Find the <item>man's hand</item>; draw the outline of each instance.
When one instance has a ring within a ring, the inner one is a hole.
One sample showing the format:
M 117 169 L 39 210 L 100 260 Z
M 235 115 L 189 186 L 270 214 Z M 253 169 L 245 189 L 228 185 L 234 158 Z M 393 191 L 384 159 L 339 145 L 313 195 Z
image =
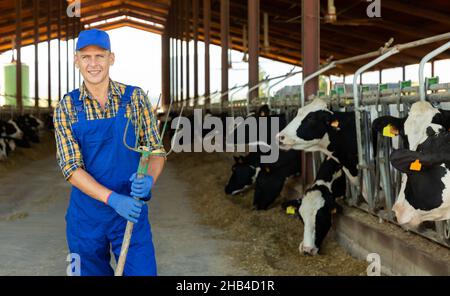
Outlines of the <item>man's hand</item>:
M 131 190 L 131 196 L 140 198 L 141 200 L 145 201 L 149 201 L 151 198 L 151 189 L 154 182 L 154 180 L 152 176 L 145 175 L 141 178 L 137 178 L 137 176 L 135 172 L 129 179 L 132 183 Z
M 107 200 L 107 204 L 113 208 L 116 212 L 124 218 L 133 223 L 137 223 L 141 213 L 144 202 L 140 201 L 128 196 L 119 194 L 112 192 Z

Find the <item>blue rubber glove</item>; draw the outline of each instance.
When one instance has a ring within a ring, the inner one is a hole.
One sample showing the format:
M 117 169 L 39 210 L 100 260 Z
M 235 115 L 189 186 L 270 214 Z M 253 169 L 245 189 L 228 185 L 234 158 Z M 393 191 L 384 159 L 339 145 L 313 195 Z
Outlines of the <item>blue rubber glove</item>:
M 129 221 L 133 223 L 137 223 L 141 213 L 144 202 L 140 201 L 128 196 L 119 194 L 112 192 L 109 197 L 107 203 L 110 206 L 121 216 Z
M 135 172 L 128 180 L 132 182 L 131 189 L 131 196 L 140 198 L 141 200 L 145 201 L 149 201 L 151 198 L 151 189 L 154 182 L 154 180 L 152 176 L 145 175 L 141 178 L 137 178 L 137 174 Z

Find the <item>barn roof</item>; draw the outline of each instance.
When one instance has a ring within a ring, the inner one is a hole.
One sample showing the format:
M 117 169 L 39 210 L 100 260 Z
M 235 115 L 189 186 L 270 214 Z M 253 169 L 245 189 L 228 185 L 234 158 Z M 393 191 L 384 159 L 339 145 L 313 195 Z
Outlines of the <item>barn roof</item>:
M 373 51 L 379 49 L 393 36 L 395 44 L 408 42 L 450 31 L 450 2 L 446 0 L 381 0 L 381 18 L 369 18 L 366 11 L 370 2 L 359 0 L 335 0 L 337 20 L 332 23 L 327 23 L 324 17 L 327 13 L 327 0 L 321 0 L 321 8 L 320 55 L 323 62 L 332 55 L 335 60 Z M 51 39 L 58 38 L 58 11 L 61 11 L 60 24 L 61 39 L 65 40 L 67 35 L 71 38 L 74 27 L 81 28 L 87 25 L 108 29 L 129 26 L 155 33 L 162 34 L 168 23 L 168 16 L 175 2 L 184 0 L 157 0 L 153 1 L 135 0 L 130 1 L 110 0 L 81 0 L 81 17 L 78 21 L 67 17 L 66 6 L 76 0 L 63 1 L 53 0 L 21 0 L 22 4 L 21 16 L 22 38 L 22 46 L 34 43 L 35 34 L 33 12 L 38 11 L 39 41 L 48 40 L 48 4 L 50 1 Z M 261 56 L 297 65 L 302 65 L 301 46 L 301 0 L 260 0 L 261 13 L 267 12 L 269 19 L 269 48 L 260 52 Z M 0 53 L 10 49 L 16 34 L 16 15 L 15 4 L 17 0 L 0 0 Z M 243 28 L 247 21 L 247 6 L 245 1 L 230 0 L 230 28 L 231 46 L 237 50 L 243 50 Z M 423 56 L 443 42 L 406 50 L 400 54 L 392 57 L 379 65 L 380 69 L 418 63 Z M 211 43 L 220 45 L 220 0 L 211 0 Z M 342 65 L 332 70 L 336 73 L 351 73 L 365 61 Z M 199 40 L 203 40 L 203 29 L 202 24 L 203 10 L 199 9 Z M 438 58 L 450 58 L 450 53 L 443 53 Z M 177 10 L 179 19 L 183 18 L 182 10 Z M 190 22 L 193 23 L 192 10 L 188 5 L 190 11 Z M 261 46 L 263 43 L 263 30 L 261 30 Z M 39 10 L 34 5 L 35 1 L 39 3 Z M 203 0 L 199 0 L 201 8 Z M 103 22 L 108 19 L 112 21 Z

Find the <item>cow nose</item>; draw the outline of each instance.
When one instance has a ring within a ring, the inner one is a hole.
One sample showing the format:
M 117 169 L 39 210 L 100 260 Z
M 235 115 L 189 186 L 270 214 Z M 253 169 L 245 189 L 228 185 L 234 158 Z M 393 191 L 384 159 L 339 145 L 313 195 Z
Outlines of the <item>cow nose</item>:
M 312 249 L 314 248 L 310 247 L 307 247 L 303 246 L 303 250 L 302 250 L 304 255 L 312 255 Z
M 300 251 L 303 255 L 307 255 L 312 256 L 316 255 L 318 250 L 316 249 L 318 248 L 308 246 L 304 246 L 303 243 L 300 247 Z
M 285 140 L 285 136 L 281 134 L 280 136 L 280 133 L 277 137 L 279 142 L 283 142 Z

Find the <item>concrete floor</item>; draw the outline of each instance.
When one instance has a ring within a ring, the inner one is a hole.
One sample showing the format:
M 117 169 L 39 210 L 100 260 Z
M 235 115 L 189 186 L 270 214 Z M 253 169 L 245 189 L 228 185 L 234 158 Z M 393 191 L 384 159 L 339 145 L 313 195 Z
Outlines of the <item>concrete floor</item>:
M 0 275 L 65 275 L 68 262 L 66 260 L 68 253 L 66 245 L 64 216 L 67 206 L 70 186 L 64 181 L 53 156 L 29 164 L 26 168 L 18 169 L 0 178 Z M 153 197 L 149 204 L 153 235 L 157 258 L 159 275 L 246 275 L 247 272 L 232 264 L 232 259 L 224 252 L 233 242 L 216 239 L 218 230 L 200 225 L 190 203 L 194 198 L 189 195 L 189 186 L 173 178 L 175 170 L 174 164 L 169 161 L 153 192 Z

